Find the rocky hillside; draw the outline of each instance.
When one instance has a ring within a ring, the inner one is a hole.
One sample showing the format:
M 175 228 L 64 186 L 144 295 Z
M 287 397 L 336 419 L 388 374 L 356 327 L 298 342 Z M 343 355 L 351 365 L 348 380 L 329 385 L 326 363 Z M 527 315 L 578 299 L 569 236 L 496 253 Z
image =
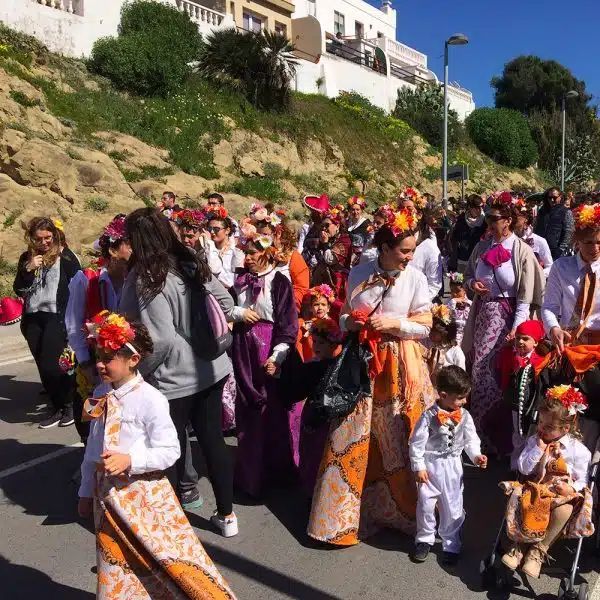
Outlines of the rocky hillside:
M 213 89 L 204 82 L 195 82 L 181 95 L 164 100 L 132 98 L 112 90 L 108 82 L 90 75 L 82 62 L 51 55 L 34 40 L 2 29 L 0 33 L 0 272 L 8 281 L 14 263 L 23 246 L 21 221 L 41 213 L 62 218 L 70 244 L 83 255 L 112 215 L 154 202 L 166 188 L 175 192 L 186 206 L 201 205 L 206 194 L 217 189 L 223 193 L 234 216 L 239 217 L 255 199 L 270 200 L 287 207 L 296 218 L 302 218 L 301 197 L 308 193 L 327 193 L 340 201 L 359 190 L 375 205 L 391 199 L 400 187 L 409 184 L 439 196 L 439 154 L 401 122 L 370 122 L 363 111 L 316 96 L 296 96 L 290 115 L 263 115 L 232 94 Z M 512 172 L 496 165 L 473 149 L 461 150 L 451 159 L 470 163 L 473 178 L 468 191 L 482 192 L 501 188 L 538 189 L 545 184 L 535 170 Z M 450 193 L 460 193 L 452 183 Z

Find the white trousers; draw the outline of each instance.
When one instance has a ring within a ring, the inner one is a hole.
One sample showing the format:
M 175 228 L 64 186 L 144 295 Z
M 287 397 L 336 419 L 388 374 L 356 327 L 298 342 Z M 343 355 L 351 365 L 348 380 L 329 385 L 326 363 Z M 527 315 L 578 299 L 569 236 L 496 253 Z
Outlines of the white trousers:
M 416 543 L 426 543 L 433 546 L 435 542 L 436 524 L 435 508 L 437 504 L 439 515 L 439 524 L 438 533 L 442 539 L 444 552 L 459 553 L 461 548 L 460 530 L 464 522 L 465 514 L 463 507 L 463 470 L 461 456 L 436 459 L 426 462 L 426 467 L 430 482 L 419 485 L 418 494 Z

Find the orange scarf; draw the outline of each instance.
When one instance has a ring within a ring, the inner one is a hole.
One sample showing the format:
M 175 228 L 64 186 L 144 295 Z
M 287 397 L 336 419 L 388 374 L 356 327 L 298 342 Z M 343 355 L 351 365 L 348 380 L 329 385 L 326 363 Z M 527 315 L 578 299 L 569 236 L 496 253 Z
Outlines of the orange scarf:
M 581 345 L 579 346 L 565 346 L 564 350 L 564 354 L 576 373 L 580 375 L 586 372 L 595 366 L 600 360 L 600 346 L 596 345 Z M 537 377 L 543 369 L 548 366 L 553 366 L 557 365 L 560 357 L 556 349 L 547 355 L 541 363 L 536 366 L 535 371 Z

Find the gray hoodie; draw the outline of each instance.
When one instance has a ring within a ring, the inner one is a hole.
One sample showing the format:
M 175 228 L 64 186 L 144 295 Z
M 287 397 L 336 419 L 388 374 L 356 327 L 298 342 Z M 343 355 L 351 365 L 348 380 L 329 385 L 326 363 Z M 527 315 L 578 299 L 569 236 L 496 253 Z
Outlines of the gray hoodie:
M 141 362 L 140 371 L 144 376 L 153 375 L 157 387 L 169 400 L 189 396 L 206 389 L 232 373 L 232 364 L 226 353 L 210 362 L 199 359 L 194 353 L 192 348 L 177 331 L 189 332 L 191 327 L 190 295 L 187 291 L 185 284 L 179 276 L 170 272 L 167 276 L 163 290 L 148 303 L 144 303 L 138 296 L 136 289 L 137 274 L 135 268 L 129 273 L 123 288 L 119 308 L 119 312 L 135 320 L 141 321 L 148 329 L 154 344 L 154 351 L 152 355 Z M 212 277 L 205 285 L 206 290 L 213 294 L 219 303 L 229 322 L 234 305 L 232 297 L 216 278 Z

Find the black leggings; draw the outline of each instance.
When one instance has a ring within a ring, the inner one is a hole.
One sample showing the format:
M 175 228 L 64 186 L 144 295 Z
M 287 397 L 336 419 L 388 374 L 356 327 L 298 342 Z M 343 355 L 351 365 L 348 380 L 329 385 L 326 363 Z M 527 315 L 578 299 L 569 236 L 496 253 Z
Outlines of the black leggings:
M 41 381 L 48 394 L 50 400 L 55 411 L 63 410 L 72 404 L 72 394 L 74 386 L 74 377 L 61 372 L 58 362 L 59 358 L 67 344 L 66 332 L 63 324 L 56 313 L 38 312 L 24 315 L 21 324 L 21 331 L 27 341 L 30 350 L 35 360 Z
M 225 442 L 222 431 L 222 395 L 226 378 L 209 388 L 190 396 L 170 400 L 170 414 L 177 430 L 181 451 L 181 456 L 169 473 L 169 479 L 176 490 L 184 475 L 186 446 L 186 426 L 190 421 L 194 429 L 197 439 L 206 461 L 209 479 L 213 488 L 218 512 L 222 517 L 231 514 L 233 510 L 233 466 L 230 452 Z

